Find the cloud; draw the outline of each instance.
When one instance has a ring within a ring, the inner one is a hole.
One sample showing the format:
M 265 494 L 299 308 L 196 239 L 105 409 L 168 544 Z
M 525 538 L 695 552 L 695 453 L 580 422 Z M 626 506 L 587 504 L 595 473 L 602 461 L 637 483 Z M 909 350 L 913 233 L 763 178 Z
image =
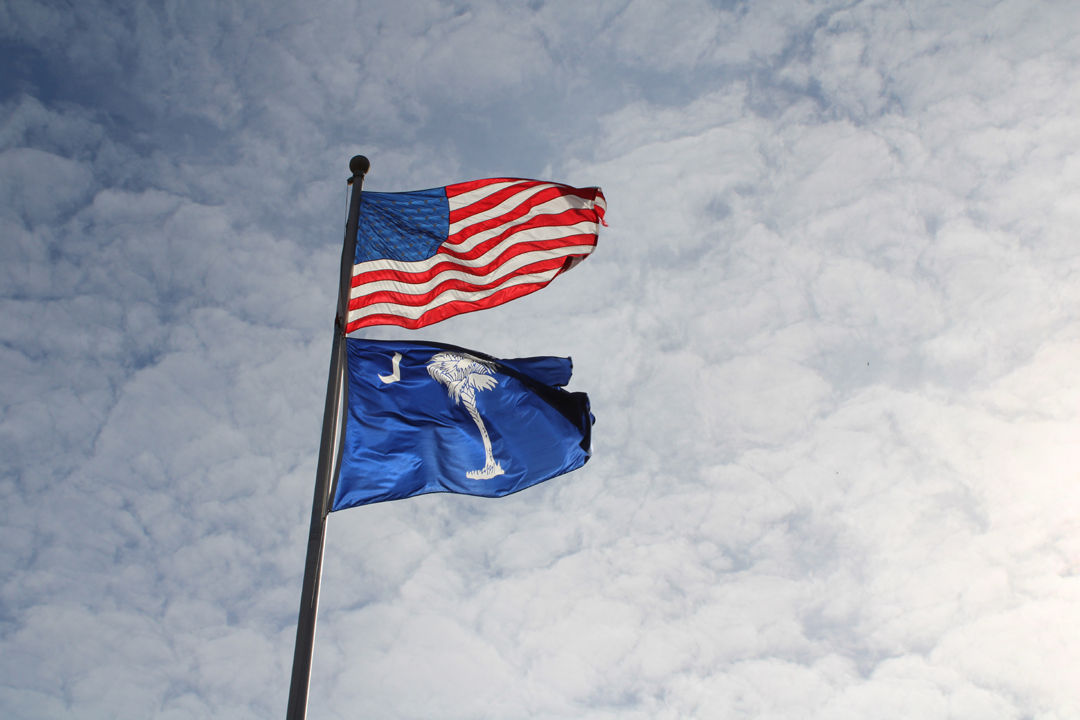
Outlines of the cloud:
M 573 355 L 575 389 L 588 390 L 597 416 L 594 459 L 582 470 L 498 501 L 444 495 L 357 509 L 331 517 L 311 699 L 313 716 L 448 717 L 1073 717 L 1080 702 L 1067 670 L 1076 665 L 1076 523 L 1077 211 L 1075 14 L 1067 3 L 709 3 L 434 3 L 214 4 L 122 10 L 106 5 L 5 4 L 4 39 L 21 57 L 0 104 L 0 498 L 0 706 L 5 717 L 261 717 L 284 711 L 330 336 L 348 157 L 362 151 L 374 160 L 368 188 L 401 191 L 489 174 L 535 175 L 604 188 L 611 208 L 598 252 L 542 293 L 431 327 L 422 336 L 504 356 Z

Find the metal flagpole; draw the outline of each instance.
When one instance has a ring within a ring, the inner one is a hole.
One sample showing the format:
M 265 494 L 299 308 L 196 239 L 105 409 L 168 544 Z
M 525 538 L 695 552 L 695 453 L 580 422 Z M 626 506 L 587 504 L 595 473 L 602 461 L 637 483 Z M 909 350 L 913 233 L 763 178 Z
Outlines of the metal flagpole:
M 299 614 L 287 716 L 287 720 L 302 720 L 306 719 L 326 524 L 331 500 L 329 495 L 340 460 L 342 448 L 338 430 L 343 426 L 341 398 L 348 385 L 344 375 L 346 345 L 345 334 L 363 180 L 371 164 L 365 156 L 354 156 L 349 164 L 352 175 L 348 182 L 352 185 L 340 271 L 338 303 L 315 488 L 303 585 Z

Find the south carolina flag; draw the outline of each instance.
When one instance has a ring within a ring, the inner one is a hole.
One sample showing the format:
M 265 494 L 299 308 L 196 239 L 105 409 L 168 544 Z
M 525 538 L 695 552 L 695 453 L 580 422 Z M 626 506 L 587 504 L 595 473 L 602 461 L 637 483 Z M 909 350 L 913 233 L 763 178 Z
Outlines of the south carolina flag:
M 362 192 L 346 332 L 373 325 L 394 325 L 416 329 L 461 313 L 493 307 L 541 288 L 588 256 L 596 246 L 598 226 L 602 224 L 607 204 L 599 187 L 579 189 L 555 183 L 497 177 L 422 191 L 399 193 Z
M 348 412 L 340 474 L 331 510 L 437 492 L 448 492 L 490 497 L 501 497 L 581 467 L 589 459 L 592 418 L 587 394 L 562 390 L 570 380 L 572 365 L 568 358 L 544 357 L 502 360 L 451 345 L 397 341 L 348 339 Z

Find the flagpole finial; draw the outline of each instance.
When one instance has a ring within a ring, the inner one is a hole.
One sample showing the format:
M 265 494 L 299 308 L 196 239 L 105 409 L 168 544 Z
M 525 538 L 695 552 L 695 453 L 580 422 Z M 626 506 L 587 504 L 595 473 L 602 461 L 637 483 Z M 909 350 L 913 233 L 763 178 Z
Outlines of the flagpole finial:
M 363 178 L 370 169 L 370 161 L 364 155 L 357 155 L 352 158 L 349 163 L 349 167 L 354 177 L 358 176 Z

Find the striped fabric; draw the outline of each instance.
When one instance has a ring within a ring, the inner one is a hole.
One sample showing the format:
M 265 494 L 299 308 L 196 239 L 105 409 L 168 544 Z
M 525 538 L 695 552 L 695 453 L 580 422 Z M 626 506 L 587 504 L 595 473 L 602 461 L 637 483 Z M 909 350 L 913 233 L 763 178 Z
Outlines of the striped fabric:
M 540 289 L 593 252 L 607 206 L 600 188 L 579 189 L 559 184 L 528 180 L 495 178 L 410 193 L 363 193 L 346 332 L 377 325 L 397 325 L 414 330 L 462 313 L 493 307 Z

